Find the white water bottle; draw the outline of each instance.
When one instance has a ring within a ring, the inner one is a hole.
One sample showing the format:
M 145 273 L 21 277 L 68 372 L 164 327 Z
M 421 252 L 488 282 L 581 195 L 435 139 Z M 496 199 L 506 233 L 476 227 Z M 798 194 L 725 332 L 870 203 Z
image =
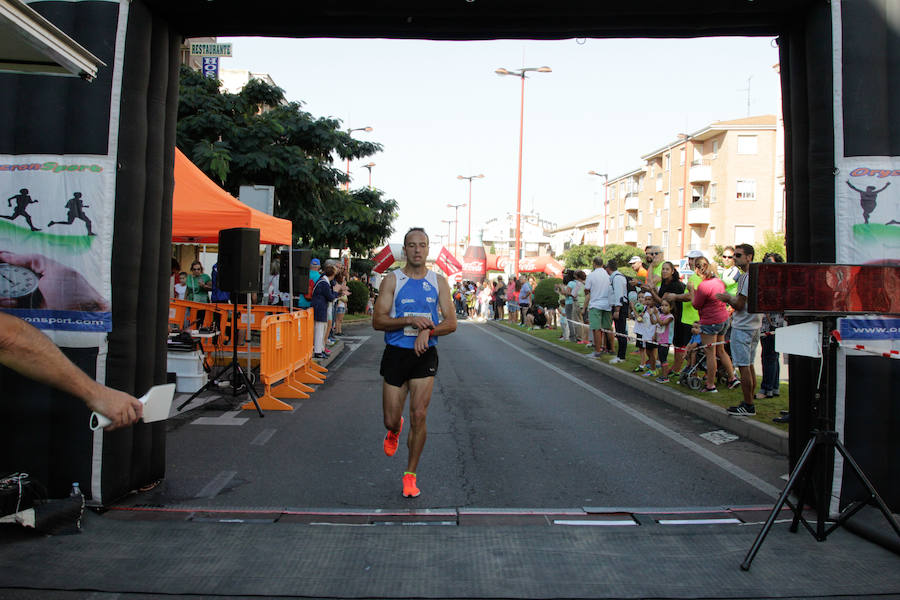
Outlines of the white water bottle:
M 80 488 L 79 482 L 75 482 L 72 484 L 72 488 L 70 493 L 70 497 L 75 498 L 80 498 L 82 495 Z

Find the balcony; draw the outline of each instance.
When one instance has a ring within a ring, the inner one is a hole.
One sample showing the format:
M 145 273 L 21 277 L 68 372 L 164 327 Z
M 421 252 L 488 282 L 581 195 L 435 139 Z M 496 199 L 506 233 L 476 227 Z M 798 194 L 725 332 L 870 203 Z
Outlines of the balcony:
M 625 227 L 623 242 L 627 244 L 631 243 L 636 244 L 637 242 L 637 232 L 635 228 L 631 227 Z
M 704 161 L 694 161 L 691 165 L 689 172 L 689 177 L 690 183 L 707 183 L 711 181 L 711 166 Z
M 639 198 L 637 193 L 628 193 L 625 198 L 625 211 L 635 211 L 639 210 Z
M 704 200 L 698 200 L 690 203 L 687 213 L 688 225 L 710 225 L 710 213 L 709 202 Z

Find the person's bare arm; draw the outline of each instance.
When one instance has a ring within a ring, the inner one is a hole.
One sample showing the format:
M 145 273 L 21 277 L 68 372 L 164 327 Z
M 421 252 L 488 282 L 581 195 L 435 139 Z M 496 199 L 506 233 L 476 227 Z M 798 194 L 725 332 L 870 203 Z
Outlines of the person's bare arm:
M 142 415 L 143 405 L 131 395 L 104 386 L 91 378 L 67 358 L 46 335 L 24 321 L 5 313 L 0 313 L 0 363 L 34 380 L 54 387 L 79 398 L 91 409 L 109 418 L 113 423 L 105 429 L 110 430 L 136 422 Z

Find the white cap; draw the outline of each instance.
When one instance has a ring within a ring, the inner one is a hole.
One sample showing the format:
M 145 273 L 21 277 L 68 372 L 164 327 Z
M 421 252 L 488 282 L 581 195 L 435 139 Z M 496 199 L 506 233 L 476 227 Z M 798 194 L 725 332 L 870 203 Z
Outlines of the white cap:
M 702 252 L 699 250 L 692 250 L 688 252 L 687 257 L 690 258 L 699 258 L 704 256 Z
M 631 256 L 633 257 L 629 260 L 629 264 L 631 264 L 635 262 L 642 262 L 641 258 L 637 256 Z

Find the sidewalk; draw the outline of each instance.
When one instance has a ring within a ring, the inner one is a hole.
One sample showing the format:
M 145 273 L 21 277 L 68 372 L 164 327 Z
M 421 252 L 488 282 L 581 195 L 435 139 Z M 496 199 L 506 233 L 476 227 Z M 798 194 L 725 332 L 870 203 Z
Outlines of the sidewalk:
M 722 408 L 698 398 L 681 392 L 668 385 L 661 385 L 642 377 L 616 368 L 603 362 L 536 337 L 517 327 L 509 327 L 494 321 L 485 321 L 488 325 L 539 344 L 558 355 L 576 361 L 596 371 L 611 377 L 654 398 L 665 402 L 734 432 L 767 448 L 786 456 L 789 452 L 787 432 L 754 420 L 731 416 Z

